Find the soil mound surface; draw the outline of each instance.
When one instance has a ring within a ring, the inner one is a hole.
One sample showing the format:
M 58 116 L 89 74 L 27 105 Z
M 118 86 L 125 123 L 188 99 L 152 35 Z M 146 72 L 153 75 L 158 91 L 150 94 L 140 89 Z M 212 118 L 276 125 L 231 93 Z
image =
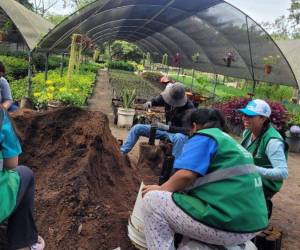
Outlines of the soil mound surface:
M 47 249 L 113 249 L 119 246 L 123 249 L 134 249 L 127 236 L 127 222 L 130 210 L 132 210 L 140 182 L 137 177 L 136 169 L 133 169 L 127 159 L 121 155 L 117 141 L 111 134 L 106 116 L 100 112 L 93 112 L 75 108 L 66 108 L 42 113 L 28 111 L 13 115 L 13 119 L 15 123 L 17 131 L 21 138 L 23 149 L 23 153 L 20 159 L 20 163 L 33 169 L 36 179 L 36 215 L 39 232 L 45 240 Z

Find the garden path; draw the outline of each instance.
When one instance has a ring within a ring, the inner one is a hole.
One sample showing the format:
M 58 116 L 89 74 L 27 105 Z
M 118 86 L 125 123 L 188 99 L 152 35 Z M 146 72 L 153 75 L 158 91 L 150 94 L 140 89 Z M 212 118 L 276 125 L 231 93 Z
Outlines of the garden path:
M 289 167 L 289 177 L 284 183 L 283 187 L 281 190 L 273 199 L 274 206 L 271 224 L 276 227 L 282 230 L 284 232 L 282 250 L 300 250 L 300 221 L 299 217 L 300 211 L 300 172 L 299 170 L 300 154 L 293 153 L 289 153 L 288 165 Z M 115 138 L 124 140 L 127 136 L 128 130 L 123 128 L 119 128 L 113 124 L 113 114 L 111 105 L 112 89 L 108 81 L 108 72 L 104 70 L 100 70 L 91 100 L 89 102 L 89 110 L 101 111 L 109 116 L 110 124 L 110 128 L 112 133 Z M 139 153 L 138 143 L 129 154 L 130 161 L 136 167 Z M 138 141 L 146 141 L 146 139 L 142 138 Z

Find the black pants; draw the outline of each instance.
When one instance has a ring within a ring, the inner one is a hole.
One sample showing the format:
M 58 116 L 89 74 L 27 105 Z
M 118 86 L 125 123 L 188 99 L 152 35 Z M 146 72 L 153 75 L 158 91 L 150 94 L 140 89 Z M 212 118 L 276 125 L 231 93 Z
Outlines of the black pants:
M 34 191 L 34 179 L 32 171 L 28 167 L 22 166 L 18 166 L 16 169 L 20 177 L 20 185 L 18 194 L 16 207 L 14 211 L 9 218 L 7 232 L 9 249 L 13 250 L 21 248 L 28 247 L 37 242 L 38 235 L 35 223 L 33 217 Z
M 264 187 L 263 189 L 265 197 L 268 213 L 268 218 L 269 220 L 272 214 L 272 210 L 273 206 L 272 200 L 271 200 L 275 193 L 272 191 L 271 191 Z

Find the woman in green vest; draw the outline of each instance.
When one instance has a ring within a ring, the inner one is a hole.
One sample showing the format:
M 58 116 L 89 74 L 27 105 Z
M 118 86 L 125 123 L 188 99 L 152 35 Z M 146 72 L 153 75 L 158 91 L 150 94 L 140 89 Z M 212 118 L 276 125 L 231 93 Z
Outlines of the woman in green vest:
M 148 249 L 174 249 L 174 234 L 178 233 L 187 237 L 211 244 L 225 246 L 229 246 L 241 244 L 254 237 L 257 233 L 266 228 L 268 223 L 266 206 L 263 193 L 261 178 L 255 168 L 251 154 L 240 145 L 224 131 L 225 125 L 224 119 L 219 111 L 211 109 L 200 109 L 192 112 L 190 119 L 190 126 L 193 134 L 184 146 L 182 154 L 174 163 L 175 172 L 166 183 L 160 186 L 156 185 L 146 185 L 143 190 L 143 197 L 145 232 Z
M 245 128 L 241 145 L 249 151 L 253 155 L 255 164 L 258 171 L 262 178 L 263 184 L 263 188 L 267 204 L 269 218 L 271 217 L 272 211 L 272 203 L 271 199 L 280 189 L 283 183 L 283 180 L 288 177 L 287 154 L 288 147 L 280 134 L 272 125 L 270 121 L 271 109 L 267 102 L 259 99 L 256 99 L 249 102 L 245 108 L 239 110 L 243 115 L 243 120 Z
M 32 171 L 28 168 L 24 166 L 18 166 L 18 157 L 21 152 L 21 147 L 18 139 L 15 133 L 8 115 L 6 111 L 1 106 L 0 111 L 0 139 L 1 149 L 0 154 L 1 158 L 0 175 L 0 223 L 8 221 L 7 228 L 8 248 L 14 250 L 18 249 L 27 250 L 42 250 L 45 244 L 42 238 L 38 236 L 37 231 L 33 217 L 34 185 L 34 180 Z

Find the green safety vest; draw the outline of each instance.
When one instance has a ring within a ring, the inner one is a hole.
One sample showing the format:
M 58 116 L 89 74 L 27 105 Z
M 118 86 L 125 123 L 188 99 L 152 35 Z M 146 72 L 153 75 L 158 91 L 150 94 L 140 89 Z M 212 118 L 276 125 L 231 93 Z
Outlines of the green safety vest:
M 173 200 L 181 209 L 196 220 L 211 227 L 230 232 L 245 233 L 256 232 L 264 229 L 268 226 L 267 210 L 263 192 L 261 178 L 255 169 L 252 155 L 227 134 L 216 128 L 206 129 L 200 130 L 196 133 L 212 137 L 217 143 L 217 151 L 211 162 L 206 175 L 197 179 L 196 184 L 189 189 L 189 191 L 182 193 L 177 192 L 173 193 Z M 230 175 L 230 171 L 234 172 Z
M 14 170 L 7 170 L 3 168 L 0 172 L 0 223 L 10 216 L 9 215 L 13 212 L 14 208 L 15 209 L 17 197 L 18 192 L 20 183 L 20 177 L 18 173 Z M 3 115 L 4 110 L 0 110 L 0 131 L 2 128 L 2 124 L 4 113 Z M 1 158 L 0 159 L 3 160 L 1 148 L 0 149 L 0 154 Z
M 288 148 L 282 137 L 279 133 L 274 127 L 270 125 L 267 131 L 263 134 L 259 145 L 258 144 L 258 149 L 256 155 L 253 156 L 255 165 L 266 168 L 273 168 L 273 167 L 266 154 L 266 148 L 268 144 L 271 139 L 278 139 L 282 141 L 285 145 L 285 155 L 287 160 L 287 150 Z M 262 177 L 263 184 L 264 188 L 266 188 L 270 191 L 275 193 L 279 191 L 283 183 L 283 180 L 272 180 Z M 243 134 L 243 139 L 241 143 L 242 146 L 246 148 L 249 152 L 253 154 L 257 146 L 259 139 L 260 138 L 256 138 L 253 142 L 252 141 L 248 147 L 246 146 L 248 143 L 250 139 L 251 133 L 248 129 Z

